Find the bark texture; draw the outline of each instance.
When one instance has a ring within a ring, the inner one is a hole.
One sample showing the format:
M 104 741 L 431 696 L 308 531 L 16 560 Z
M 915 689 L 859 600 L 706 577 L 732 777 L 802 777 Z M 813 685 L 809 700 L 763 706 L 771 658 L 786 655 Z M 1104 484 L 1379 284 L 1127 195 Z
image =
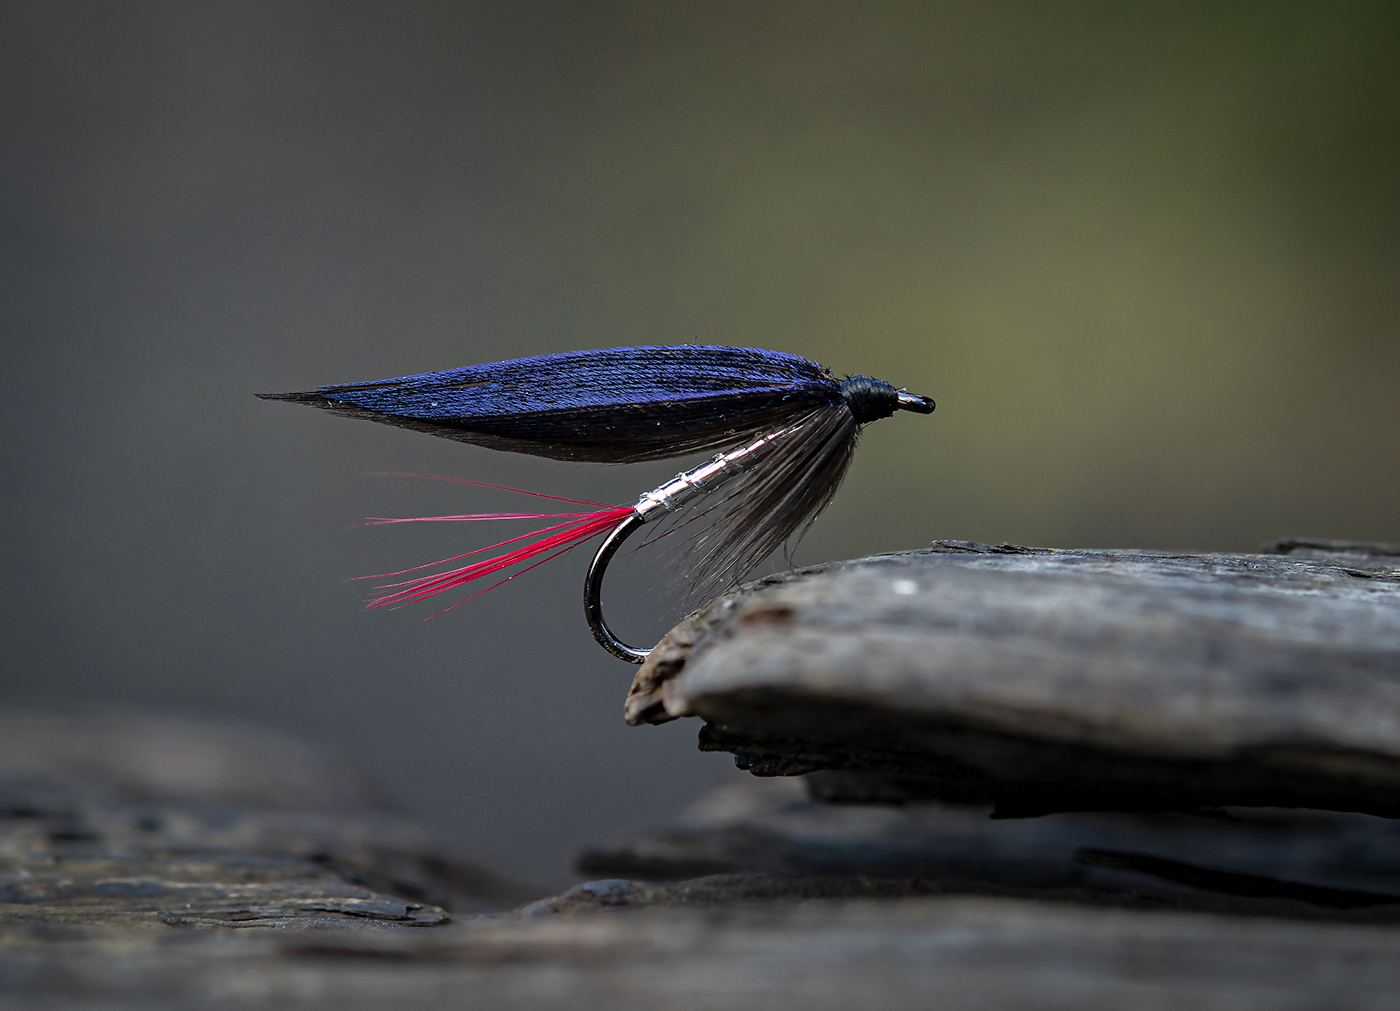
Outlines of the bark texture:
M 740 766 L 761 774 L 699 800 L 677 824 L 588 849 L 578 863 L 590 880 L 544 900 L 449 850 L 425 828 L 397 814 L 353 766 L 263 731 L 130 716 L 70 717 L 0 713 L 0 1008 L 106 1009 L 443 1007 L 757 1009 L 939 1006 L 954 1009 L 1383 1009 L 1400 1006 L 1400 819 L 1400 763 L 1400 552 L 1385 546 L 1292 541 L 1257 556 L 1049 550 L 941 542 L 924 551 L 814 567 L 753 583 L 709 605 L 673 629 L 640 672 L 626 706 L 631 723 L 702 717 L 702 747 L 735 751 Z
M 0 924 L 232 926 L 289 929 L 432 925 L 448 922 L 450 910 L 460 913 L 509 908 L 531 893 L 446 848 L 428 829 L 385 806 L 382 797 L 356 768 L 265 730 L 126 714 L 83 716 L 0 713 Z
M 1400 554 L 1388 546 L 1290 541 L 1269 554 L 1245 555 L 1069 550 L 938 541 L 928 550 L 815 566 L 752 583 L 708 604 L 668 633 L 638 674 L 625 708 L 631 724 L 698 716 L 705 720 L 702 748 L 735 752 L 741 767 L 762 775 L 793 775 L 826 768 L 880 774 L 858 790 L 896 789 L 910 796 L 994 804 L 1000 817 L 1078 810 L 1152 811 L 1227 806 L 1301 807 L 1400 816 Z

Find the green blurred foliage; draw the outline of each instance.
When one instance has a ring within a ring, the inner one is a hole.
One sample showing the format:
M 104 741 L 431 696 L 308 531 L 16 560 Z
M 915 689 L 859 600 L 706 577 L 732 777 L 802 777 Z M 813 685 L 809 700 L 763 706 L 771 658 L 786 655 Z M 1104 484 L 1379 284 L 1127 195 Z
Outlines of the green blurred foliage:
M 848 488 L 813 537 L 820 555 L 914 546 L 938 535 L 1047 544 L 1251 549 L 1271 538 L 1290 534 L 1400 540 L 1400 59 L 1400 20 L 1394 5 L 899 4 L 636 5 L 608 42 L 610 57 L 561 134 L 565 151 L 539 185 L 551 198 L 542 234 L 588 296 L 574 310 L 572 344 L 700 340 L 801 351 L 843 372 L 868 372 L 939 399 L 934 419 L 897 418 L 871 429 Z

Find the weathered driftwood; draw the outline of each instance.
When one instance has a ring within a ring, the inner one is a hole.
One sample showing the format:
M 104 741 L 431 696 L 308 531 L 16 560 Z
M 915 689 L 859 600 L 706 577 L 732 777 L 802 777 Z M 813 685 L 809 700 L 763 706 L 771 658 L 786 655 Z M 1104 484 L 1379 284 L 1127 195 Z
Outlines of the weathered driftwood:
M 1152 811 L 1236 805 L 1316 808 L 1400 817 L 1400 551 L 1386 546 L 1291 541 L 1272 554 L 1244 555 L 1068 550 L 936 541 L 931 549 L 817 566 L 758 581 L 714 601 L 671 630 L 640 671 L 626 703 L 631 723 L 703 717 L 702 748 L 734 751 L 741 766 L 764 776 L 843 768 L 896 775 L 904 795 L 995 804 L 1001 817 L 1078 810 Z
M 424 827 L 378 806 L 378 794 L 353 769 L 268 731 L 121 715 L 80 717 L 9 713 L 0 715 L 0 923 L 141 924 L 298 928 L 421 925 L 446 922 L 449 913 L 508 908 L 531 894 L 450 852 Z
M 0 1008 L 159 1010 L 193 1007 L 351 1010 L 407 1005 L 450 1007 L 757 1009 L 937 1006 L 997 1011 L 1082 1008 L 1391 1008 L 1400 1000 L 1400 929 L 1385 924 L 1385 906 L 1317 904 L 1315 895 L 1268 897 L 1252 908 L 1273 918 L 1217 915 L 1240 909 L 1228 895 L 1182 897 L 1183 890 L 1091 895 L 1086 889 L 988 884 L 972 889 L 936 875 L 910 876 L 890 861 L 776 868 L 800 873 L 739 873 L 672 882 L 594 881 L 511 912 L 453 918 L 411 894 L 436 889 L 469 909 L 501 901 L 508 886 L 481 870 L 455 864 L 422 829 L 356 801 L 356 790 L 342 785 L 343 811 L 308 811 L 318 777 L 334 775 L 334 762 L 293 774 L 311 793 L 240 786 L 237 732 L 209 735 L 200 760 L 150 778 L 124 759 L 108 763 L 86 742 L 65 750 L 63 738 L 82 738 L 83 725 L 49 720 L 49 770 L 30 753 L 0 776 L 0 899 Z M 694 830 L 761 826 L 811 854 L 814 845 L 893 851 L 949 853 L 948 822 L 882 832 L 870 826 L 919 810 L 825 805 L 773 799 L 771 781 L 766 801 L 749 790 L 725 808 L 712 798 L 690 813 Z M 158 752 L 173 761 L 201 734 L 144 720 L 129 725 L 163 743 L 127 741 L 116 722 L 103 733 L 118 754 Z M 1315 888 L 1345 900 L 1350 879 L 1333 876 Z M 859 815 L 866 821 L 860 833 L 833 831 L 833 822 Z M 1013 866 L 1036 845 L 1024 839 L 1004 850 Z M 1340 849 L 1370 854 L 1353 833 L 1336 841 Z M 817 819 L 803 838 L 792 815 Z M 992 824 L 992 829 L 1056 824 L 1048 821 Z M 1092 864 L 1090 874 L 1121 873 Z M 1024 901 L 1030 893 L 1059 901 Z
M 987 808 L 926 802 L 897 805 L 838 805 L 812 800 L 800 779 L 753 780 L 721 788 L 693 804 L 673 826 L 583 851 L 578 870 L 589 875 L 652 880 L 738 873 L 841 879 L 918 882 L 925 891 L 1034 895 L 1059 901 L 1133 903 L 1255 915 L 1356 918 L 1400 923 L 1400 822 L 1356 814 L 1244 809 L 1208 816 L 1173 814 L 1057 814 L 1035 819 L 993 820 Z
M 984 1011 L 1075 1011 L 1096 1007 L 1148 1011 L 1176 1008 L 1241 1011 L 1390 1010 L 1400 997 L 1400 928 L 1106 909 L 988 898 L 808 901 L 708 908 L 645 908 L 618 896 L 617 905 L 581 903 L 568 911 L 471 921 L 428 930 L 277 932 L 147 930 L 117 934 L 92 928 L 0 930 L 1 1007 L 140 1009 L 365 1009 L 403 1006 L 628 1011 L 660 1007 L 689 1011 L 938 1007 Z

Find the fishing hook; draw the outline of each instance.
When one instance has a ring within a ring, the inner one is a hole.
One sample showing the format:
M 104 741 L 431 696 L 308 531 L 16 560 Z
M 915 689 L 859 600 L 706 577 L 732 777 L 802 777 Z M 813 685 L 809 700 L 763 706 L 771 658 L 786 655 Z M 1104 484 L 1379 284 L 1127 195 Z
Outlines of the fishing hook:
M 803 426 L 799 423 L 765 435 L 747 445 L 715 457 L 710 461 L 681 474 L 655 489 L 642 495 L 630 514 L 609 532 L 595 554 L 586 573 L 584 589 L 584 614 L 590 630 L 598 643 L 608 652 L 619 659 L 641 665 L 652 650 L 636 648 L 622 641 L 607 624 L 601 605 L 601 588 L 608 564 L 626 539 L 643 525 L 683 506 L 691 500 L 736 476 L 755 462 L 752 455 L 772 443 L 793 434 Z M 897 395 L 892 409 L 924 414 L 934 411 L 934 402 L 928 398 L 892 390 Z M 869 383 L 868 377 L 854 377 Z
M 585 582 L 584 603 L 585 616 L 593 636 L 606 651 L 619 659 L 636 664 L 642 664 L 650 653 L 650 649 L 639 649 L 622 642 L 610 629 L 603 614 L 601 602 L 601 588 L 607 565 L 624 540 L 643 525 L 645 520 L 635 511 L 611 530 L 599 547 L 588 569 Z
M 630 514 L 609 532 L 591 562 L 585 580 L 584 609 L 589 628 L 600 645 L 617 658 L 636 664 L 642 664 L 651 651 L 633 647 L 621 641 L 611 630 L 604 619 L 601 603 L 601 588 L 607 566 L 624 540 L 644 524 L 659 519 L 747 469 L 754 462 L 753 455 L 770 444 L 794 433 L 803 426 L 799 423 L 762 436 L 746 446 L 715 456 L 712 460 L 683 473 L 641 496 Z

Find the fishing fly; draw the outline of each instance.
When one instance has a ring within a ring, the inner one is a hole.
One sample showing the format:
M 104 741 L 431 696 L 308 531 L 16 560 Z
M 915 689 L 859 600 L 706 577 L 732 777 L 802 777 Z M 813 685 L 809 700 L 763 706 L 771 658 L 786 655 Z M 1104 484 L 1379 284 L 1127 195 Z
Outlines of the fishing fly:
M 714 458 L 641 495 L 630 507 L 525 493 L 588 509 L 556 513 L 484 513 L 373 522 L 463 521 L 529 519 L 554 521 L 542 529 L 440 562 L 392 574 L 410 576 L 368 603 L 372 607 L 407 605 L 512 568 L 516 571 L 475 596 L 604 534 L 586 575 L 583 607 L 591 631 L 603 648 L 620 659 L 641 664 L 650 651 L 625 644 L 609 627 L 602 612 L 601 589 L 607 566 L 624 541 L 641 528 L 671 515 L 686 534 L 687 557 L 695 584 L 705 590 L 734 584 L 780 545 L 804 531 L 832 499 L 850 464 L 862 426 L 900 411 L 931 414 L 935 402 L 864 375 L 838 379 L 825 367 L 800 356 L 754 348 L 687 345 L 615 348 L 544 355 L 369 382 L 324 386 L 312 391 L 260 396 L 323 408 L 341 416 L 370 420 L 495 449 L 571 461 L 632 463 L 714 451 Z M 438 573 L 410 574 L 497 550 L 501 552 Z

